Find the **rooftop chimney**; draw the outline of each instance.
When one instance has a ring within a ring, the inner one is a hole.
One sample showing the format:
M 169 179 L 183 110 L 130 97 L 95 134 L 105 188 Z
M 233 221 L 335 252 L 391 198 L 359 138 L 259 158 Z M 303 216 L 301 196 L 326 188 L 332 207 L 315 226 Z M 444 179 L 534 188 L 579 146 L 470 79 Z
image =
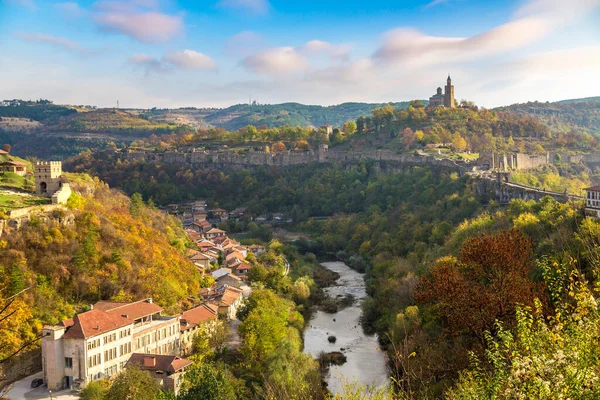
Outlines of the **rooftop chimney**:
M 147 301 L 148 303 L 152 304 L 153 302 L 152 298 L 148 298 Z
M 124 318 L 129 318 L 128 315 L 129 314 L 122 314 L 121 316 Z

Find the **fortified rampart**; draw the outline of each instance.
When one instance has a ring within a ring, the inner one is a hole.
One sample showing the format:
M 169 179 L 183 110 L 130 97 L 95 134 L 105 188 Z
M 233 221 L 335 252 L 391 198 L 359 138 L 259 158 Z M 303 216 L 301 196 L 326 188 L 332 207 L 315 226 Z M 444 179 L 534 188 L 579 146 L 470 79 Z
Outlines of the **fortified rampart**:
M 433 156 L 424 155 L 400 154 L 387 150 L 381 150 L 357 152 L 341 152 L 329 151 L 327 145 L 321 145 L 317 151 L 296 152 L 290 151 L 275 154 L 257 151 L 250 151 L 246 156 L 230 151 L 219 152 L 193 149 L 187 152 L 175 151 L 157 152 L 147 151 L 122 151 L 114 152 L 113 156 L 129 161 L 140 160 L 170 164 L 184 164 L 192 166 L 221 166 L 225 165 L 234 166 L 257 166 L 262 165 L 283 167 L 317 162 L 321 163 L 367 161 L 365 160 L 396 162 L 402 164 L 426 164 L 446 167 L 462 171 L 468 171 L 466 164 L 447 159 L 440 159 Z

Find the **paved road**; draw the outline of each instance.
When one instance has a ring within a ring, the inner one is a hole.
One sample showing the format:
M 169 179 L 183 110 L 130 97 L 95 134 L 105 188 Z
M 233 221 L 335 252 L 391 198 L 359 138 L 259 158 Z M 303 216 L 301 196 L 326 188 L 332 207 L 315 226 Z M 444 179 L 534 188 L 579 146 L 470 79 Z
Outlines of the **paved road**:
M 48 399 L 69 400 L 73 400 L 80 399 L 76 392 L 68 390 L 61 391 L 50 394 L 48 390 L 45 386 L 34 389 L 31 388 L 31 381 L 36 378 L 42 378 L 42 372 L 32 375 L 14 383 L 7 394 L 7 399 L 11 400 L 36 399 L 44 400 Z

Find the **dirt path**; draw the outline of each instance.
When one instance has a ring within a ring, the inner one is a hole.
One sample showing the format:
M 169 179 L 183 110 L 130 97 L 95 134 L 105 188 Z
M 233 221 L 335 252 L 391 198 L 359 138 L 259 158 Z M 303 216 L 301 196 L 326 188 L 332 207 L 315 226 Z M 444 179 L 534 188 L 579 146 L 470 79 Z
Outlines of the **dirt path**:
M 228 322 L 230 329 L 229 336 L 226 344 L 228 348 L 232 350 L 236 350 L 240 347 L 241 343 L 241 338 L 239 335 L 239 326 L 241 325 L 241 321 L 237 319 L 233 319 Z

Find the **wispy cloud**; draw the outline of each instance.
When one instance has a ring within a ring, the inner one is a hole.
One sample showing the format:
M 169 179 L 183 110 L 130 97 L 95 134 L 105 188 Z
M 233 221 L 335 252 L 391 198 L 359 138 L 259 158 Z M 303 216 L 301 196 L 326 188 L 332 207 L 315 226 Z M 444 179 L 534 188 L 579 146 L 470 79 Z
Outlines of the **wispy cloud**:
M 20 6 L 25 7 L 31 10 L 36 10 L 37 8 L 36 3 L 32 0 L 5 0 L 10 4 L 12 4 Z
M 147 74 L 154 73 L 162 73 L 177 70 L 216 70 L 217 66 L 215 61 L 210 57 L 202 53 L 192 50 L 187 49 L 180 51 L 174 51 L 163 55 L 160 59 L 146 54 L 137 54 L 129 58 L 128 62 L 133 65 L 143 67 Z
M 91 51 L 87 48 L 74 41 L 61 37 L 44 34 L 36 33 L 15 33 L 14 36 L 23 40 L 39 43 L 49 44 L 66 49 L 72 51 L 80 53 L 90 53 Z
M 267 14 L 271 7 L 268 0 L 220 0 L 217 6 L 222 7 L 234 9 L 238 9 L 249 12 L 253 14 L 259 15 L 263 15 Z
M 433 7 L 438 5 L 443 4 L 448 2 L 448 0 L 434 0 L 425 5 L 425 8 L 428 8 Z
M 516 12 L 513 20 L 475 36 L 469 37 L 441 37 L 429 36 L 411 28 L 400 28 L 387 32 L 384 36 L 382 46 L 373 54 L 376 61 L 383 63 L 392 63 L 413 66 L 431 65 L 430 64 L 468 61 L 523 48 L 545 37 L 559 27 L 569 23 L 596 7 L 600 4 L 600 0 L 573 0 L 568 3 L 558 0 L 533 0 L 528 2 Z
M 292 47 L 288 46 L 271 48 L 253 54 L 244 58 L 241 63 L 247 70 L 263 75 L 283 76 L 296 74 L 309 71 L 311 68 L 310 58 L 315 56 L 326 55 L 336 62 L 345 62 L 349 60 L 351 48 L 350 44 L 334 44 L 320 40 L 312 40 L 298 47 Z
M 60 11 L 65 18 L 70 19 L 78 18 L 84 16 L 87 12 L 82 8 L 80 7 L 78 3 L 70 1 L 65 2 L 54 3 L 55 8 Z
M 122 2 L 103 0 L 95 4 L 93 10 L 93 19 L 98 26 L 104 31 L 123 34 L 144 43 L 164 43 L 176 36 L 182 34 L 184 26 L 182 15 L 170 15 L 159 11 L 158 6 L 158 2 L 151 0 L 132 0 Z
M 260 50 L 266 43 L 262 35 L 251 31 L 242 31 L 228 39 L 225 44 L 224 51 L 225 54 L 231 56 L 236 56 L 245 57 Z

